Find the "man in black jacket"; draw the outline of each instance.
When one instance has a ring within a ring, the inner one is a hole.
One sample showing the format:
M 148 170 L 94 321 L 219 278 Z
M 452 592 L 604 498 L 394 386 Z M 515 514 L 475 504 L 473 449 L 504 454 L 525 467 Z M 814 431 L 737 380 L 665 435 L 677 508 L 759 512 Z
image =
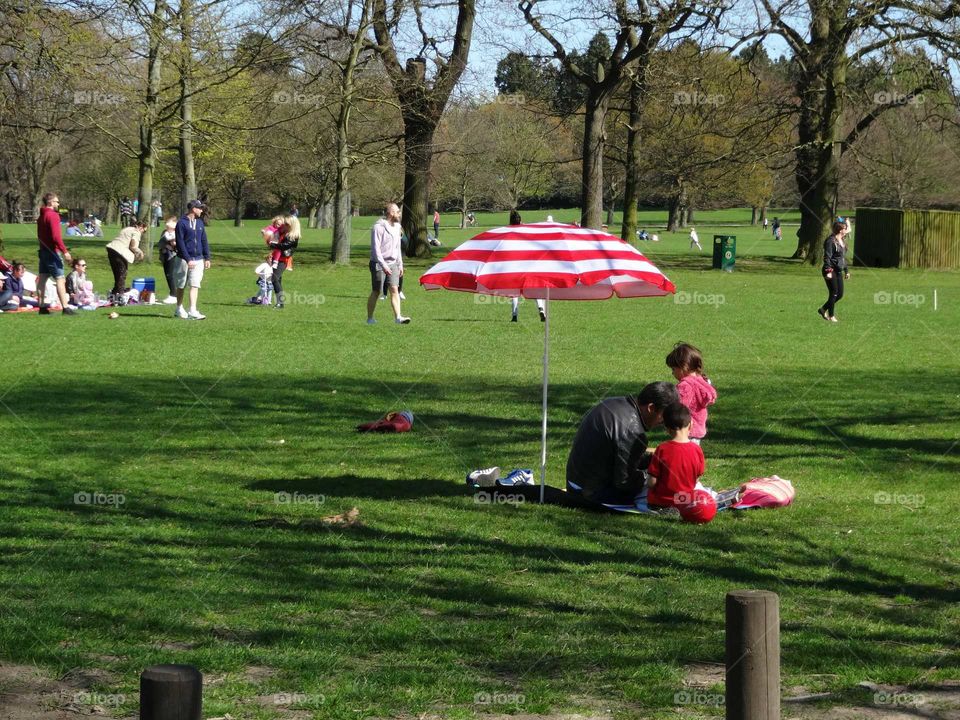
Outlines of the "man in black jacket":
M 655 382 L 644 386 L 639 395 L 605 399 L 589 411 L 582 420 L 571 449 L 566 468 L 567 489 L 597 503 L 632 504 L 645 483 L 641 472 L 649 463 L 646 432 L 662 424 L 663 410 L 672 403 L 680 401 L 675 385 L 668 382 Z

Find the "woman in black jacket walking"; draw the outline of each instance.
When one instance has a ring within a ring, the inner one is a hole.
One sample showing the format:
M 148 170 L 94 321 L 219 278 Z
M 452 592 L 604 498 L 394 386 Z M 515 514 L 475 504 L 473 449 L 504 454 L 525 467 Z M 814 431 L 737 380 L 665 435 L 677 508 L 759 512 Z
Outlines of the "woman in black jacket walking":
M 826 320 L 836 323 L 835 306 L 843 296 L 844 290 L 844 280 L 850 278 L 845 255 L 847 247 L 846 238 L 850 231 L 850 227 L 848 222 L 838 219 L 832 225 L 832 233 L 824 242 L 824 256 L 822 268 L 822 272 L 828 291 L 828 298 L 824 305 L 818 309 L 818 313 Z

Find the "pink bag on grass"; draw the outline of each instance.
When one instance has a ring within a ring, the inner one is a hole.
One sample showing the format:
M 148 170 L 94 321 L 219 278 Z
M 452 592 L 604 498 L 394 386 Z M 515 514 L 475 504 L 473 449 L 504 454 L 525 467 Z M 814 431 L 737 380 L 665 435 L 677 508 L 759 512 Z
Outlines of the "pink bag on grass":
M 731 507 L 735 509 L 751 509 L 785 507 L 791 504 L 795 498 L 796 492 L 789 480 L 783 479 L 776 475 L 764 478 L 754 478 L 741 486 L 740 500 Z

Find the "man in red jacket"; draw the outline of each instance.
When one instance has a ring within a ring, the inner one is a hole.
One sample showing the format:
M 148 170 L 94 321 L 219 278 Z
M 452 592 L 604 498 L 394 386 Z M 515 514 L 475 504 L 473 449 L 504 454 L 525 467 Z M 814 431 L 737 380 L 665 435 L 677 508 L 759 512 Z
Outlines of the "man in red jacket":
M 45 287 L 48 277 L 54 278 L 63 314 L 74 315 L 75 311 L 69 307 L 65 284 L 63 259 L 71 263 L 72 257 L 62 242 L 59 211 L 59 199 L 56 194 L 47 192 L 43 197 L 43 205 L 37 218 L 39 250 L 38 248 L 39 263 L 37 287 L 40 314 L 50 314 L 50 309 L 44 302 Z

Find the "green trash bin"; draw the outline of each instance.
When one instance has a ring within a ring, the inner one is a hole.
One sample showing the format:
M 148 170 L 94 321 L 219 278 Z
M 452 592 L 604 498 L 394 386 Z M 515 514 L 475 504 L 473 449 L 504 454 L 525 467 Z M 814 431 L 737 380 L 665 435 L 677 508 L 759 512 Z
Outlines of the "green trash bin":
M 731 273 L 734 269 L 736 254 L 736 236 L 719 235 L 715 235 L 713 249 L 713 269 L 721 269 Z

